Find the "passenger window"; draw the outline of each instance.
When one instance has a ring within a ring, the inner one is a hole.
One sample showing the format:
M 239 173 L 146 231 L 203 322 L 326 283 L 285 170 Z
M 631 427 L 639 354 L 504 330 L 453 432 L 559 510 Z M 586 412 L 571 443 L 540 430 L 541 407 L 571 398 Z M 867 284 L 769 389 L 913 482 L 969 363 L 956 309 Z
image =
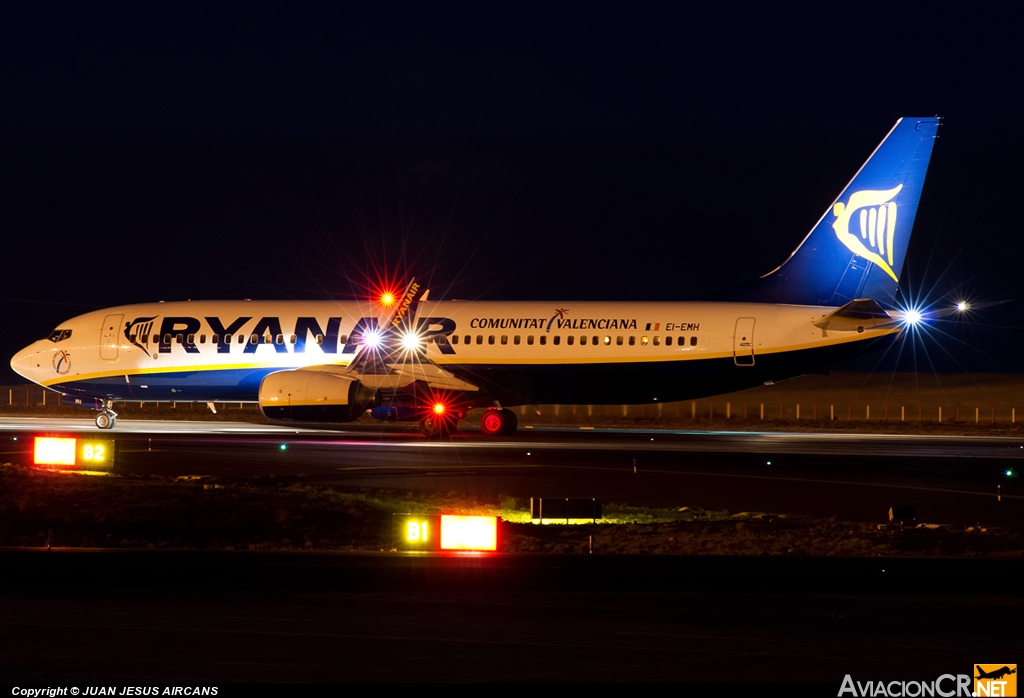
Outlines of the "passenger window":
M 296 345 L 297 337 L 295 334 L 292 334 L 289 339 L 289 343 L 294 345 L 295 343 Z M 347 341 L 347 337 L 341 340 L 343 343 Z
M 571 346 L 572 345 L 574 344 L 574 336 L 570 335 L 568 336 L 567 337 L 567 345 Z
M 171 335 L 169 334 L 165 334 L 161 343 L 167 345 L 171 344 Z
M 205 344 L 206 342 L 206 336 L 205 334 L 201 334 L 199 343 L 201 344 Z
M 277 334 L 275 340 L 275 344 L 279 345 L 283 345 L 284 343 L 284 335 L 282 334 Z
M 517 335 L 513 337 L 513 341 L 514 345 L 520 345 L 520 343 L 521 339 L 519 335 Z
M 609 336 L 605 336 L 603 341 L 605 345 L 610 345 L 611 343 L 611 337 Z
M 559 345 L 560 343 L 560 336 L 557 335 L 553 337 L 553 344 L 555 345 Z
M 195 336 L 194 334 L 190 334 L 188 335 L 187 336 L 187 343 L 191 345 L 195 343 Z
M 315 341 L 317 345 L 322 345 L 324 340 L 324 335 L 320 334 L 319 334 L 315 336 Z
M 530 335 L 528 336 L 527 337 L 527 344 L 529 345 L 533 345 L 534 343 L 534 336 Z
M 545 335 L 540 335 L 539 340 L 540 345 L 546 345 L 547 341 L 547 336 Z
M 692 336 L 690 339 L 690 345 L 693 346 L 697 346 L 698 340 L 697 336 Z
M 599 336 L 593 336 L 592 339 L 592 344 L 595 345 L 595 346 L 599 344 L 598 337 Z
M 458 335 L 452 335 L 451 339 L 451 343 L 454 345 L 458 345 L 459 343 L 459 339 Z
M 668 346 L 672 346 L 672 337 L 668 335 L 665 339 L 665 345 Z M 657 344 L 657 340 L 656 338 L 655 344 Z
M 254 334 L 252 334 L 249 339 L 249 343 L 252 344 L 257 344 L 259 343 L 259 339 L 258 335 Z
M 641 345 L 643 346 L 647 346 L 649 341 L 647 336 L 642 336 L 641 339 Z
M 586 345 L 587 343 L 587 335 L 586 337 L 585 335 L 580 337 L 580 345 Z
M 481 345 L 483 342 L 483 337 L 482 335 L 478 335 L 476 338 L 476 343 L 477 345 Z
M 211 336 L 211 343 L 218 344 L 220 343 L 219 335 L 215 334 Z M 232 335 L 224 335 L 224 344 L 231 344 Z
M 237 342 L 240 344 L 244 344 L 246 339 L 244 334 L 239 334 L 237 337 Z
M 660 344 L 660 336 L 654 336 L 653 339 L 653 345 L 655 346 L 659 346 Z
M 687 339 L 683 336 L 678 337 L 678 344 L 680 347 L 685 346 L 685 339 Z
M 341 335 L 339 338 L 339 343 L 343 345 L 347 344 L 349 339 L 348 335 Z M 292 342 L 293 343 L 295 343 L 294 338 Z
M 444 335 L 440 335 L 436 336 L 436 343 L 439 345 L 446 345 L 447 343 L 447 337 Z
M 617 336 L 616 339 L 616 345 L 620 346 L 623 345 L 623 336 Z
M 508 341 L 508 336 L 506 335 L 502 335 L 500 339 L 500 343 L 503 345 L 507 345 Z
M 464 338 L 464 344 L 468 345 L 471 344 L 472 339 L 470 335 L 465 335 Z
M 635 345 L 636 341 L 636 340 L 635 336 L 630 336 L 628 340 L 628 344 L 631 346 Z M 618 345 L 622 343 L 620 337 L 620 342 L 619 340 Z
M 175 339 L 176 343 L 180 345 L 181 344 L 183 343 L 184 337 L 182 334 L 176 334 Z
M 488 344 L 490 345 L 494 345 L 495 341 L 495 336 L 493 335 L 489 335 L 488 338 Z

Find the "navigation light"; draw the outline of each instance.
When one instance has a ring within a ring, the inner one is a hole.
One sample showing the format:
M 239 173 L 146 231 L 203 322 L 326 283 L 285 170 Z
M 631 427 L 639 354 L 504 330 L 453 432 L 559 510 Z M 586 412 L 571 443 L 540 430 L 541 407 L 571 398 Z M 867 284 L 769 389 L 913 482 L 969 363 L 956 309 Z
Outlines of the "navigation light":
M 916 309 L 908 309 L 904 314 L 903 318 L 905 323 L 912 326 L 919 324 L 923 318 L 922 313 Z

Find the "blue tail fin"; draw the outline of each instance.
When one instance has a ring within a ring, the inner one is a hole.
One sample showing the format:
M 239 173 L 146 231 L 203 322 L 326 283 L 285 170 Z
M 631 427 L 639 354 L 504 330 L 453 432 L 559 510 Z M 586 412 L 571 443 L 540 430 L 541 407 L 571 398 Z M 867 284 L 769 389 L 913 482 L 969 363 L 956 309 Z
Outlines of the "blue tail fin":
M 780 303 L 839 306 L 857 298 L 871 298 L 890 306 L 896 292 L 940 118 L 901 118 L 799 246 L 781 266 L 761 279 L 756 288 L 756 295 L 762 300 Z

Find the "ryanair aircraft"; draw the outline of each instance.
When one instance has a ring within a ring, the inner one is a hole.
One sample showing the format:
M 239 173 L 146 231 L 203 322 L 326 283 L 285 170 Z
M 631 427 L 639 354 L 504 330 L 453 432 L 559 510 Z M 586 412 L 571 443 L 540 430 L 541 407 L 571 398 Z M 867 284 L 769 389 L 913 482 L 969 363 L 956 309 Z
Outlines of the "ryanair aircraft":
M 731 302 L 433 302 L 414 280 L 401 293 L 383 296 L 378 304 L 326 301 L 251 302 L 237 301 L 155 303 L 115 307 L 74 317 L 16 355 L 10 363 L 17 374 L 62 394 L 62 401 L 98 409 L 97 426 L 111 429 L 117 420 L 112 406 L 118 401 L 258 402 L 267 418 L 346 423 L 370 411 L 376 418 L 418 420 L 428 434 L 450 426 L 470 407 L 485 407 L 480 426 L 488 436 L 514 432 L 516 415 L 502 406 L 529 404 L 632 404 L 674 401 L 733 391 L 833 367 L 864 351 L 877 349 L 898 340 L 907 325 L 921 318 L 915 311 L 894 309 L 894 300 L 940 119 L 901 118 L 784 264 L 744 288 Z

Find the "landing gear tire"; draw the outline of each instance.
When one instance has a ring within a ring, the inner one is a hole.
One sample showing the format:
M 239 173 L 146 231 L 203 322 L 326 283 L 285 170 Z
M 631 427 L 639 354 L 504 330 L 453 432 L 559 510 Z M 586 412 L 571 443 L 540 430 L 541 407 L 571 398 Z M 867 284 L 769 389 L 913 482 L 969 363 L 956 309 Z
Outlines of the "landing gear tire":
M 449 420 L 443 417 L 429 416 L 422 421 L 420 425 L 423 433 L 427 437 L 444 435 L 451 432 L 452 426 Z
M 517 417 L 511 410 L 505 409 L 487 409 L 481 417 L 481 430 L 485 436 L 493 436 L 508 435 L 513 433 L 517 430 L 518 422 Z
M 95 422 L 98 428 L 103 429 L 112 429 L 116 424 L 116 419 L 117 415 L 115 413 L 104 410 L 97 415 Z

